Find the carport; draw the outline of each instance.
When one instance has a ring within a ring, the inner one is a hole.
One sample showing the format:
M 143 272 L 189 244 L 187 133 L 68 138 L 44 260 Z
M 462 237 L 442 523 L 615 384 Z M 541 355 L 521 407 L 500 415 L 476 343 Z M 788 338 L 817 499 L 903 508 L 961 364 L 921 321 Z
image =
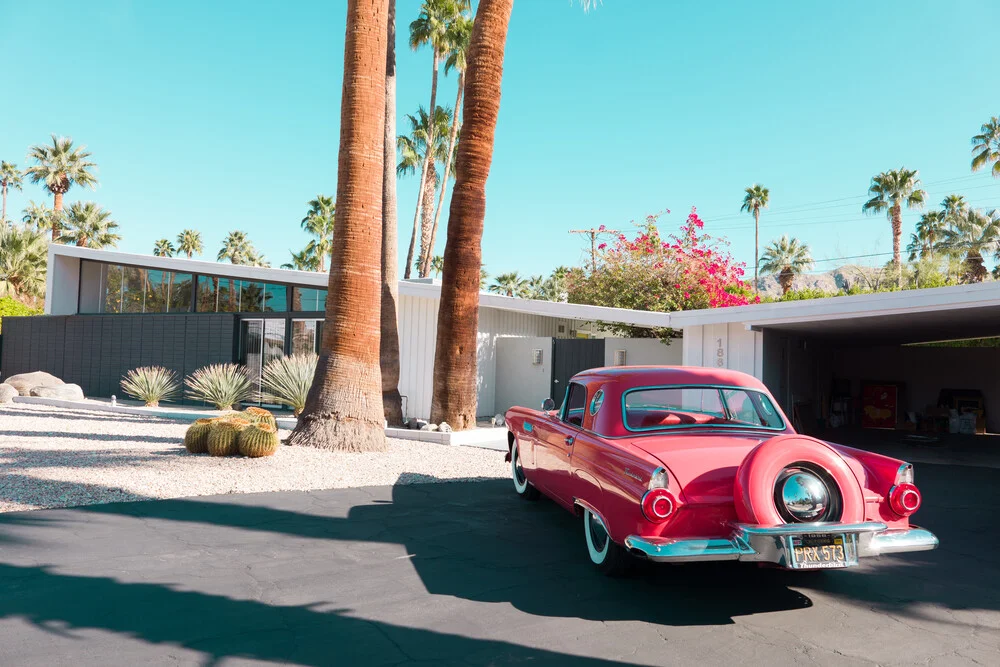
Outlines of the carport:
M 927 433 L 947 433 L 951 408 L 963 413 L 979 410 L 982 414 L 976 425 L 981 432 L 1000 433 L 1000 348 L 971 340 L 1000 336 L 1000 282 L 980 284 L 672 313 L 670 326 L 684 329 L 684 364 L 734 368 L 750 373 L 764 381 L 789 415 L 794 415 L 801 429 L 807 432 L 843 428 L 885 428 Z

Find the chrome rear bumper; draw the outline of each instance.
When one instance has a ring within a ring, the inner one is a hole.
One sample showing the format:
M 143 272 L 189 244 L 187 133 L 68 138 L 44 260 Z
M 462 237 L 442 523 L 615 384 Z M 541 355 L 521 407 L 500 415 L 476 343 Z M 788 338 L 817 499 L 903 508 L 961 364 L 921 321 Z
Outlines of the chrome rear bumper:
M 813 535 L 834 534 L 844 536 L 848 557 L 845 567 L 856 565 L 858 558 L 913 551 L 933 550 L 940 542 L 931 532 L 918 527 L 903 529 L 889 529 L 885 524 L 877 522 L 864 522 L 853 524 L 831 523 L 793 524 L 771 527 L 737 524 L 729 538 L 695 539 L 679 539 L 630 536 L 625 540 L 625 547 L 636 556 L 658 562 L 682 562 L 734 560 L 769 563 L 788 568 L 794 568 L 791 546 L 791 538 Z

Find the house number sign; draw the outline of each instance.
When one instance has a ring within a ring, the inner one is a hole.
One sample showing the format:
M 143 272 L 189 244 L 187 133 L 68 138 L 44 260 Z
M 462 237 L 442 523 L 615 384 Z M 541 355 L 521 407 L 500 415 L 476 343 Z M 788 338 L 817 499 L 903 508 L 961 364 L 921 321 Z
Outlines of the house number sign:
M 726 368 L 725 350 L 722 338 L 717 338 L 716 341 L 717 342 L 715 355 L 716 357 L 715 363 L 716 367 L 721 368 Z

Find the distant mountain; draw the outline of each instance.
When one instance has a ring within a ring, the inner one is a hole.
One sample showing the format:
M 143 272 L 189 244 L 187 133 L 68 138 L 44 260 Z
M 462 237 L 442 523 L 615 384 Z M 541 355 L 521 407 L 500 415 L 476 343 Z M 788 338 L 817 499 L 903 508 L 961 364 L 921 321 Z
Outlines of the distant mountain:
M 850 268 L 845 266 L 827 272 L 816 274 L 805 274 L 796 276 L 793 282 L 793 290 L 815 289 L 827 292 L 836 292 L 845 287 L 850 283 L 855 283 L 854 277 L 845 272 Z M 772 275 L 768 275 L 758 278 L 758 286 L 762 296 L 781 297 L 782 291 L 776 277 Z

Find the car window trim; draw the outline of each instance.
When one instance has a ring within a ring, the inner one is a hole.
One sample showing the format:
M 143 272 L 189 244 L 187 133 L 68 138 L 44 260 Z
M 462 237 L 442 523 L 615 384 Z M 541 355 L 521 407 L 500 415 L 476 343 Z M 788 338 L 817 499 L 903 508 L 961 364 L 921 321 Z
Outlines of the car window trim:
M 768 399 L 775 408 L 774 401 L 761 390 L 735 385 L 703 384 L 672 384 L 670 385 L 656 385 L 633 387 L 623 391 L 621 397 L 621 420 L 625 430 L 633 433 L 662 432 L 680 430 L 714 428 L 729 429 L 780 431 L 787 430 L 788 426 L 779 411 L 775 409 L 774 414 L 781 424 L 780 427 L 761 425 L 729 424 L 681 424 L 669 426 L 658 426 L 633 428 L 628 424 L 626 405 L 626 399 L 629 394 L 638 391 L 642 391 L 666 389 L 714 389 L 718 390 L 723 409 L 728 412 L 722 391 L 728 389 L 753 392 Z
M 570 427 L 583 430 L 583 422 L 586 416 L 587 408 L 587 399 L 586 385 L 571 380 L 567 385 L 562 408 L 560 411 L 560 422 Z M 581 418 L 581 424 L 577 425 L 567 420 L 566 417 L 570 409 L 569 402 L 571 392 L 574 385 L 581 387 L 584 393 L 584 399 Z

